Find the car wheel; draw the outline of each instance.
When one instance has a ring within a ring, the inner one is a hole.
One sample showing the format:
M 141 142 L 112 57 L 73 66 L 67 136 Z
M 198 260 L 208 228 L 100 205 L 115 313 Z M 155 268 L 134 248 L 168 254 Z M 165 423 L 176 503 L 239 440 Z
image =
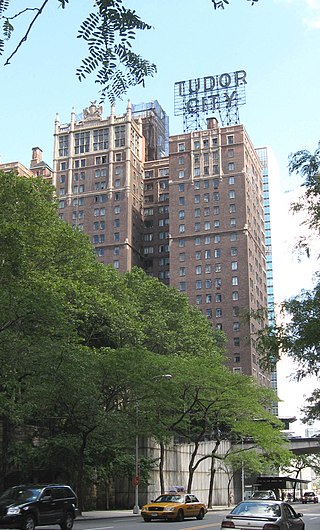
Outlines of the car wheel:
M 35 528 L 35 519 L 33 515 L 29 514 L 25 516 L 22 527 L 21 526 L 22 530 L 34 530 Z
M 202 520 L 203 519 L 205 514 L 203 508 L 201 508 L 197 516 L 195 517 L 199 520 Z
M 176 521 L 181 522 L 184 520 L 184 513 L 182 509 L 179 509 L 176 517 Z
M 67 512 L 64 517 L 60 524 L 60 526 L 61 530 L 72 530 L 74 519 L 73 515 L 71 512 Z
M 147 517 L 144 517 L 144 522 L 151 522 L 151 518 Z

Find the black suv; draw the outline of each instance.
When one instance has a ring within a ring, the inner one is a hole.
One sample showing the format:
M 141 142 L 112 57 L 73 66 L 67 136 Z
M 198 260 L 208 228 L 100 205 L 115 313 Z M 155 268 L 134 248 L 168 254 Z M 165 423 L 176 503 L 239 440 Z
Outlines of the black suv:
M 44 485 L 34 484 L 32 485 L 23 485 L 11 487 L 0 496 L 0 528 L 9 528 L 25 530 L 34 530 L 35 526 L 40 525 L 60 524 L 61 530 L 72 530 L 74 520 L 78 512 L 77 505 L 77 497 L 75 493 L 69 486 L 63 485 Z

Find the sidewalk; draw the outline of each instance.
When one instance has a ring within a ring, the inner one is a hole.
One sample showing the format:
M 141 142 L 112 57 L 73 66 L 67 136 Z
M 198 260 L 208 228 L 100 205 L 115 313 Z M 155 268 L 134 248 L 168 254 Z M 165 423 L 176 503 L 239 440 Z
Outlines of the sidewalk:
M 100 510 L 96 511 L 86 511 L 82 512 L 82 515 L 78 516 L 77 520 L 85 520 L 104 519 L 110 518 L 133 517 L 141 517 L 140 514 L 133 514 L 133 510 Z M 216 511 L 231 510 L 231 506 L 229 509 L 227 506 L 216 506 L 211 509 L 207 511 Z

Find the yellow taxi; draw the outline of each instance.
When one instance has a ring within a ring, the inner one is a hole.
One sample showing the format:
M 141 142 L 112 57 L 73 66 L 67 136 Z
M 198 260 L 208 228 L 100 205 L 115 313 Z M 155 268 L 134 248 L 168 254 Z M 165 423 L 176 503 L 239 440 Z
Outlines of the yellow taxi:
M 195 517 L 199 520 L 203 519 L 207 511 L 206 505 L 198 500 L 196 496 L 190 493 L 170 493 L 166 494 L 162 494 L 153 501 L 143 506 L 141 510 L 141 515 L 146 523 L 154 519 L 161 519 L 181 521 L 185 518 L 191 517 Z

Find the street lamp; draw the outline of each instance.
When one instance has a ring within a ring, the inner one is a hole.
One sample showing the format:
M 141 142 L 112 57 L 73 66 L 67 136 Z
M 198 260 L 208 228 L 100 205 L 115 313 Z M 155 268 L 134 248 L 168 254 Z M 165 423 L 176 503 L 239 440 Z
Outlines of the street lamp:
M 139 459 L 139 436 L 140 435 L 136 434 L 135 443 L 135 475 L 133 483 L 134 485 L 134 501 L 133 514 L 140 514 L 139 499 L 139 484 L 140 480 Z M 172 379 L 173 376 L 170 374 L 163 374 L 153 377 L 152 380 L 153 380 L 162 378 L 168 380 Z M 138 418 L 139 414 L 138 403 L 136 400 L 136 424 L 138 428 Z M 144 396 L 140 399 L 146 398 L 148 396 Z

